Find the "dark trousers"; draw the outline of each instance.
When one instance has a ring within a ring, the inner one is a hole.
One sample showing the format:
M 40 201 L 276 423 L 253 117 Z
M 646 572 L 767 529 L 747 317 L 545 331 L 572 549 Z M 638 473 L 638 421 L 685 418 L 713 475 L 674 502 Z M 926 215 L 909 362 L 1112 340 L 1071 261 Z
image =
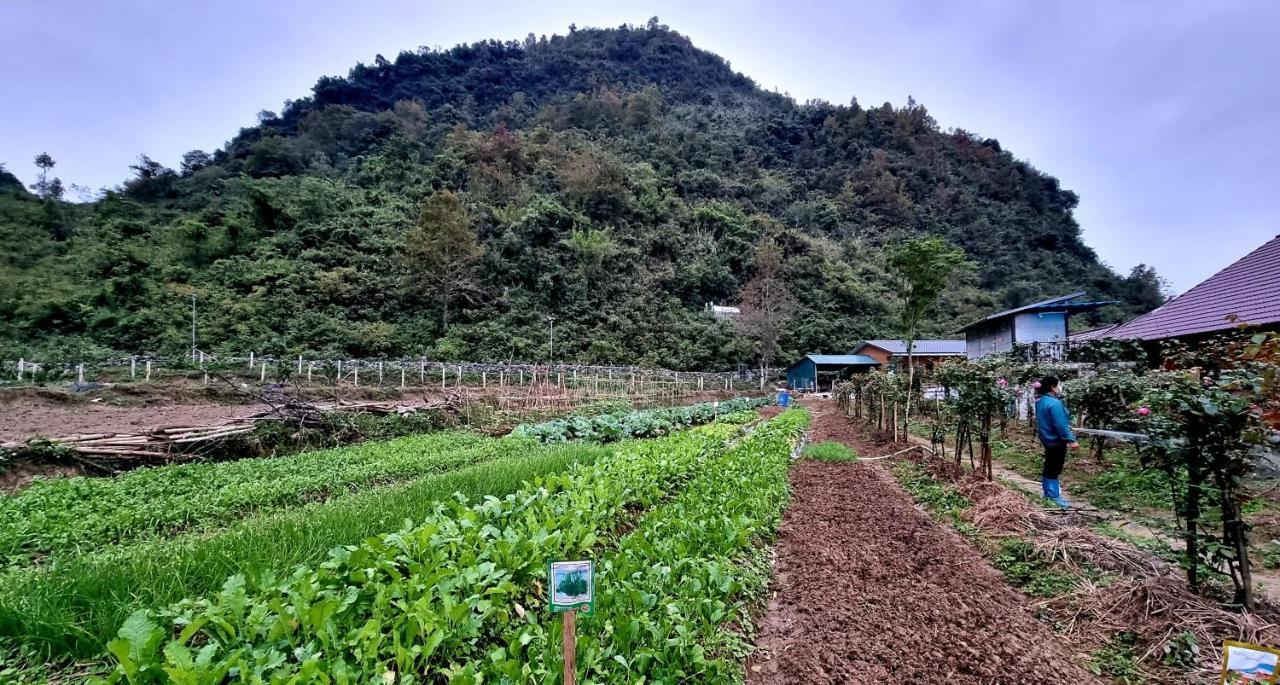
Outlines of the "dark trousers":
M 1057 444 L 1055 445 L 1045 445 L 1045 454 L 1042 475 L 1042 479 L 1057 480 L 1062 472 L 1067 452 L 1067 444 Z

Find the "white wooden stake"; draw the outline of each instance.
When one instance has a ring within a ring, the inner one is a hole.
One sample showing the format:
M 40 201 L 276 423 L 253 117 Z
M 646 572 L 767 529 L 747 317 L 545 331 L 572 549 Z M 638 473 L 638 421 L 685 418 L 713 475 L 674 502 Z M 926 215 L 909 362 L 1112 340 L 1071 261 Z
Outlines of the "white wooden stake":
M 301 375 L 303 368 L 303 359 L 301 355 L 299 355 L 297 361 L 297 374 Z
M 420 361 L 420 385 L 425 385 L 425 361 Z
M 150 382 L 151 375 L 152 361 L 148 360 L 145 367 L 145 380 Z
M 462 374 L 463 372 L 461 364 L 457 368 L 457 374 L 456 378 L 458 387 L 461 387 L 462 383 Z
M 403 365 L 400 368 L 401 373 L 400 376 L 400 387 L 405 389 L 406 385 L 406 378 L 405 369 Z
M 312 379 L 312 377 L 314 366 L 314 361 L 309 361 L 307 365 L 307 380 L 309 383 Z
M 267 364 L 263 363 L 259 365 L 260 369 L 260 383 L 265 382 L 266 369 L 266 365 Z
M 383 382 L 384 377 L 383 368 L 383 362 L 379 360 L 378 365 L 378 371 L 379 385 Z
M 17 377 L 19 382 L 23 381 L 24 367 L 24 359 L 20 358 L 18 361 L 17 370 Z
M 482 371 L 482 388 L 487 388 L 487 371 Z
M 441 374 L 441 388 L 446 387 L 446 370 L 444 364 L 442 363 L 440 368 Z
M 131 379 L 136 379 L 136 357 L 130 357 L 130 367 Z
M 77 384 L 84 384 L 84 365 L 80 363 L 77 367 Z
M 353 382 L 354 386 L 358 387 L 359 383 L 359 366 L 358 364 L 353 367 Z
M 335 384 L 340 383 L 342 375 L 342 360 L 338 359 L 336 362 L 336 377 Z
M 249 369 L 253 369 L 255 365 L 254 356 L 254 352 L 251 351 L 249 354 L 248 367 Z

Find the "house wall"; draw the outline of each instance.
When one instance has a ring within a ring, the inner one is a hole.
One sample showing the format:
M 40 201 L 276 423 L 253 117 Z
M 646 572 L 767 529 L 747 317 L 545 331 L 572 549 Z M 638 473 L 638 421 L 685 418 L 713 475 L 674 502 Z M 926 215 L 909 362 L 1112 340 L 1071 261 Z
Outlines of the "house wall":
M 889 352 L 878 347 L 868 345 L 859 349 L 856 353 L 871 357 L 881 364 L 882 368 L 887 367 L 891 356 Z
M 1039 312 L 1018 314 L 1014 319 L 1014 330 L 1016 342 L 1022 344 L 1036 342 L 1054 342 L 1067 340 L 1067 327 L 1066 314 L 1062 312 Z
M 814 385 L 816 377 L 816 366 L 811 359 L 805 359 L 789 369 L 787 373 L 787 379 L 788 387 L 792 389 L 807 389 Z
M 971 328 L 966 331 L 966 354 L 969 359 L 974 359 L 995 353 L 1010 351 L 1013 346 L 1013 323 L 1011 319 L 1006 318 Z

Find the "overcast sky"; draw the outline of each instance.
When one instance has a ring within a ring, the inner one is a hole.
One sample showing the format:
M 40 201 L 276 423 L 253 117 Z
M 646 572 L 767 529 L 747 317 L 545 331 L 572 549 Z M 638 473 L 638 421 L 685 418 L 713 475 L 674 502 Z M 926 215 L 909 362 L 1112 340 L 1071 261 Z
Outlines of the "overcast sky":
M 354 63 L 424 45 L 441 47 L 488 38 L 519 39 L 528 34 L 565 33 L 568 26 L 641 24 L 654 15 L 763 85 L 804 99 L 901 105 L 912 94 L 946 128 L 962 128 L 999 139 L 1006 149 L 1056 177 L 1082 197 L 1077 215 L 1089 244 L 1121 273 L 1140 261 L 1154 265 L 1179 293 L 1280 233 L 1280 125 L 1280 2 L 1005 1 L 819 2 L 463 2 L 248 0 L 102 0 L 98 1 L 0 0 L 0 163 L 30 183 L 35 175 L 32 157 L 48 150 L 63 181 L 95 188 L 119 184 L 140 152 L 175 168 L 183 151 L 216 149 L 263 109 L 278 110 L 284 100 L 304 96 L 320 75 L 345 73 Z

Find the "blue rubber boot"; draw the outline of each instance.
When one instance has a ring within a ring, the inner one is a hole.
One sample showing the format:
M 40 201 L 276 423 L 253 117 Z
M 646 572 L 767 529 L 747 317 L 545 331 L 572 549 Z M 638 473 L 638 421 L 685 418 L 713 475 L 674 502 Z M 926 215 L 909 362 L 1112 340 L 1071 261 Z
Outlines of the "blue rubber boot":
M 1070 504 L 1068 500 L 1062 496 L 1060 488 L 1060 481 L 1056 479 L 1042 479 L 1042 487 L 1044 497 L 1053 501 L 1060 507 L 1064 509 L 1069 508 Z

